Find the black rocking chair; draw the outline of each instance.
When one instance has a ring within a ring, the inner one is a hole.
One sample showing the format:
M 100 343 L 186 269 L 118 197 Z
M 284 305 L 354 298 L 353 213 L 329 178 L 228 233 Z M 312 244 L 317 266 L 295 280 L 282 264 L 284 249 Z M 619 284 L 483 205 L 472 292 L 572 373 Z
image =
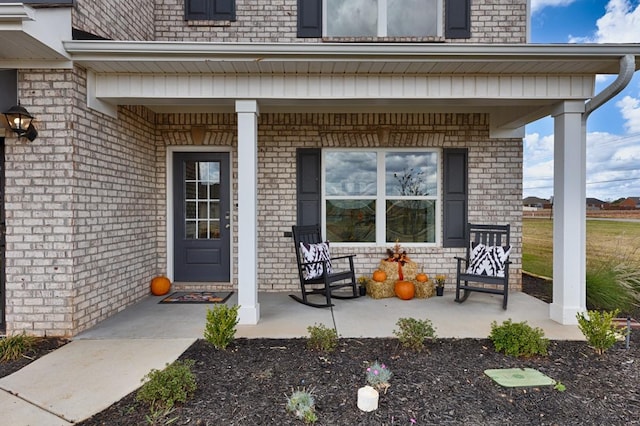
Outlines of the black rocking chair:
M 468 224 L 467 229 L 467 249 L 465 257 L 456 257 L 457 261 L 456 292 L 456 302 L 461 303 L 465 301 L 471 291 L 503 295 L 503 309 L 507 309 L 509 278 L 509 265 L 511 262 L 507 259 L 504 264 L 504 276 L 484 275 L 469 273 L 469 267 L 472 261 L 471 256 L 473 248 L 472 243 L 488 246 L 509 246 L 510 242 L 510 225 L 488 225 Z M 491 285 L 492 286 L 480 285 L 471 285 L 470 282 L 472 282 Z
M 309 245 L 323 242 L 319 225 L 312 225 L 308 226 L 293 226 L 292 231 L 296 256 L 302 296 L 289 295 L 295 300 L 306 305 L 314 307 L 332 307 L 331 298 L 342 299 L 350 299 L 360 297 L 357 290 L 353 259 L 354 255 L 349 255 L 333 257 L 329 257 L 323 260 L 311 261 L 306 261 L 301 253 L 301 243 Z M 321 304 L 309 302 L 308 295 L 320 294 L 325 296 L 326 303 Z M 309 269 L 316 267 L 321 264 L 321 276 L 313 278 L 307 278 Z M 336 271 L 336 263 L 348 263 L 349 268 Z M 335 290 L 351 287 L 351 292 L 341 292 L 346 294 L 338 294 Z M 328 273 L 327 272 L 330 263 L 332 271 Z M 334 262 L 339 259 L 342 262 Z

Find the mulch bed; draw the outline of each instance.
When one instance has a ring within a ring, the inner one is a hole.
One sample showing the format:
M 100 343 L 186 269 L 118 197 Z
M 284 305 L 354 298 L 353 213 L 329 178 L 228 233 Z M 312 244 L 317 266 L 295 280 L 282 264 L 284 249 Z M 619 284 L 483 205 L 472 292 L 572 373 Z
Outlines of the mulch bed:
M 400 347 L 396 339 L 341 339 L 337 351 L 327 354 L 307 350 L 305 339 L 238 339 L 225 351 L 218 351 L 201 339 L 182 355 L 181 359 L 193 359 L 198 388 L 194 395 L 167 418 L 177 417 L 175 425 L 294 425 L 303 423 L 285 411 L 286 395 L 299 388 L 312 389 L 316 397 L 317 425 L 410 425 L 413 418 L 416 424 L 487 425 L 519 424 L 556 425 L 613 425 L 638 424 L 640 409 L 640 350 L 640 338 L 633 336 L 632 346 L 628 351 L 619 346 L 600 357 L 583 342 L 551 342 L 548 357 L 520 359 L 498 354 L 487 339 L 442 339 L 428 344 L 428 351 L 417 353 Z M 367 414 L 356 407 L 357 388 L 365 385 L 365 370 L 368 363 L 377 360 L 384 362 L 394 373 L 388 393 L 381 394 L 379 409 Z M 484 369 L 532 367 L 567 386 L 562 393 L 552 387 L 503 388 L 484 375 Z M 119 425 L 144 424 L 148 409 L 137 403 L 133 393 L 81 425 Z
M 328 354 L 307 350 L 305 339 L 238 339 L 225 351 L 216 350 L 202 339 L 196 342 L 180 358 L 195 360 L 194 372 L 198 388 L 186 404 L 177 407 L 165 420 L 177 417 L 173 425 L 297 425 L 303 423 L 285 410 L 286 395 L 299 388 L 312 389 L 316 397 L 317 424 L 332 425 L 472 424 L 476 425 L 531 424 L 542 425 L 617 425 L 640 424 L 640 332 L 632 333 L 629 351 L 621 343 L 600 357 L 583 342 L 554 341 L 550 343 L 548 356 L 520 359 L 496 353 L 488 339 L 439 339 L 428 344 L 426 351 L 418 353 L 402 348 L 396 339 L 341 339 L 337 351 Z M 367 414 L 356 407 L 357 388 L 365 385 L 365 366 L 376 360 L 383 362 L 394 372 L 387 393 L 381 395 L 379 409 Z M 503 388 L 484 375 L 484 369 L 534 367 L 564 385 L 567 391 L 561 392 L 551 387 Z M 148 408 L 136 402 L 134 392 L 80 425 L 148 425 Z M 550 286 L 543 282 L 537 288 L 525 286 L 525 291 L 537 292 L 539 298 Z M 0 364 L 0 376 L 7 374 L 6 364 Z

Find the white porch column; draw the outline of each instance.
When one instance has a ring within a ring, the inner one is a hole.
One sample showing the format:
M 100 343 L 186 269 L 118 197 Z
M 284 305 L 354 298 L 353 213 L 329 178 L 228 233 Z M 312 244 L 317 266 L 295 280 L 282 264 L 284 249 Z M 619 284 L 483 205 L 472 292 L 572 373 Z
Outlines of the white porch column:
M 239 323 L 246 325 L 258 324 L 260 316 L 257 288 L 257 157 L 257 118 L 259 114 L 257 100 L 237 100 L 236 105 L 238 132 L 238 255 L 238 287 Z
M 554 164 L 553 241 L 553 302 L 550 306 L 550 319 L 563 324 L 577 324 L 576 313 L 586 310 L 586 163 L 586 124 L 583 118 L 585 106 L 583 101 L 565 101 L 559 105 L 553 113 L 554 121 Z

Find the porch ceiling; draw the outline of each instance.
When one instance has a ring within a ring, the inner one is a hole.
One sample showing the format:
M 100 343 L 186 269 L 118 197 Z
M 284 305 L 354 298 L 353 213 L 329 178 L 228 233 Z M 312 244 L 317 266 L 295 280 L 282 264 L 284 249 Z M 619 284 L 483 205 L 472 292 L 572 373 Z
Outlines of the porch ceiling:
M 356 44 L 336 43 L 204 43 L 105 41 L 66 41 L 63 46 L 75 63 L 88 69 L 95 75 L 96 87 L 95 96 L 110 105 L 141 104 L 159 112 L 233 111 L 235 99 L 253 98 L 259 100 L 262 111 L 426 111 L 487 112 L 499 114 L 502 127 L 515 128 L 546 115 L 555 104 L 565 99 L 586 100 L 593 96 L 593 83 L 597 74 L 617 74 L 620 69 L 620 58 L 630 54 L 636 57 L 635 69 L 640 69 L 640 45 L 629 44 L 589 45 L 532 45 L 413 44 L 377 43 Z

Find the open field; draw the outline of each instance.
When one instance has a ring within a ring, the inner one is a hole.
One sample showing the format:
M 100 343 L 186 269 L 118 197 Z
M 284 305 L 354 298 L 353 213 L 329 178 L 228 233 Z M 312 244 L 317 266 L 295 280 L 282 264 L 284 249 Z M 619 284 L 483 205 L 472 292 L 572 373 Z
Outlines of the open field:
M 587 263 L 591 259 L 600 259 L 617 255 L 627 256 L 640 264 L 640 222 L 630 222 L 610 220 L 587 220 Z M 548 277 L 552 277 L 553 250 L 552 245 L 553 221 L 548 218 L 523 218 L 523 269 L 527 272 L 537 275 Z

